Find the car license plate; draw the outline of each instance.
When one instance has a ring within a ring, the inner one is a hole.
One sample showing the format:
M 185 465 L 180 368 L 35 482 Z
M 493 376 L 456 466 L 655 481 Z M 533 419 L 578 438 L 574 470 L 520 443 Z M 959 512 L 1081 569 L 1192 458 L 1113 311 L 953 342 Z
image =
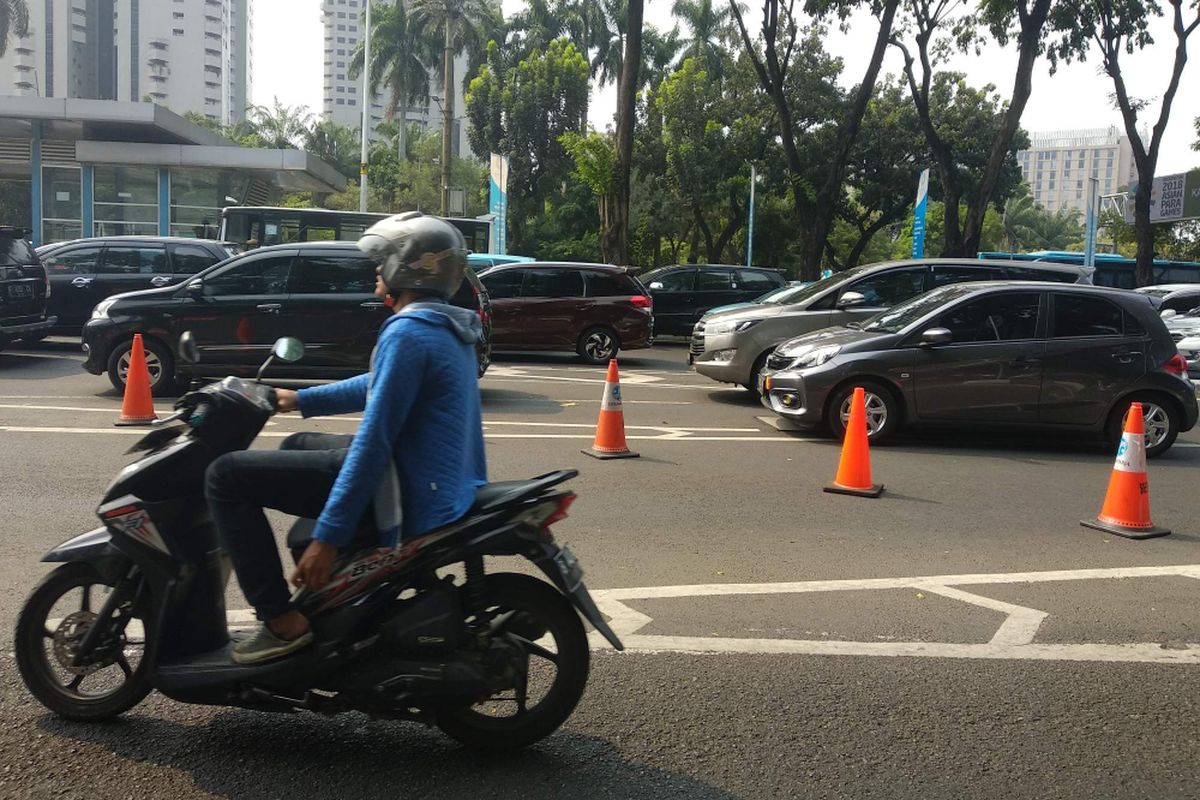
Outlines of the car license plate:
M 8 296 L 13 299 L 28 299 L 33 297 L 33 286 L 26 284 L 12 284 L 8 286 Z
M 584 574 L 583 570 L 570 548 L 564 545 L 553 558 L 568 587 L 572 590 L 581 582 Z

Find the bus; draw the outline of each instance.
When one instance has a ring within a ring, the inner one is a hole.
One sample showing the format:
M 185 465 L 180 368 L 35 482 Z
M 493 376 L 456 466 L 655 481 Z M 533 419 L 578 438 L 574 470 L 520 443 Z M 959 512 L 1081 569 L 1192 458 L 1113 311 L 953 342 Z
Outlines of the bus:
M 1132 289 L 1136 287 L 1135 272 L 1136 260 L 1118 255 L 1106 253 L 1095 253 L 1096 272 L 1093 277 L 1093 284 L 1119 288 Z M 1200 283 L 1200 263 L 1158 259 L 1154 259 L 1152 267 L 1151 284 L 1174 283 Z M 1061 251 L 1037 251 L 1029 253 L 981 252 L 977 256 L 982 260 L 1044 261 L 1049 262 L 1080 265 L 1084 264 L 1084 254 L 1079 252 Z
M 232 242 L 248 250 L 261 246 L 308 241 L 355 241 L 374 223 L 392 215 L 376 213 L 364 213 L 323 209 L 252 206 L 229 206 L 222 209 L 219 236 L 220 241 Z M 487 220 L 460 218 L 445 218 L 462 232 L 469 252 L 487 253 L 490 248 L 491 223 Z

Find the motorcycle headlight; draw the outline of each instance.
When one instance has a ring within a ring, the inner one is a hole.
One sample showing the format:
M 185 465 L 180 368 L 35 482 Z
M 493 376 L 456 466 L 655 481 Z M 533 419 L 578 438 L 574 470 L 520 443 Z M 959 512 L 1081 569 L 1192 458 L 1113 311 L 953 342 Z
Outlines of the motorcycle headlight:
M 115 302 L 115 298 L 110 298 L 104 300 L 97 304 L 93 310 L 91 317 L 93 319 L 107 319 L 109 316 L 109 310 Z
M 711 335 L 724 335 L 738 333 L 747 330 L 763 320 L 756 318 L 725 322 L 718 322 L 706 327 L 706 334 Z
M 807 368 L 821 366 L 836 356 L 841 351 L 841 346 L 833 345 L 815 346 L 811 344 L 803 344 L 792 348 L 782 347 L 778 350 L 779 354 L 792 359 L 789 368 Z

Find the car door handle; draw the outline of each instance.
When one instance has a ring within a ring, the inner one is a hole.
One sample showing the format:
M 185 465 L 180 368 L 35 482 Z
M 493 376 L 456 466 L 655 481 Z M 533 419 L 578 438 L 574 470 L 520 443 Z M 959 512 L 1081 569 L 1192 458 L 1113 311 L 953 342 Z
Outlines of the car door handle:
M 150 283 L 156 287 L 161 287 L 170 284 L 173 279 L 169 276 L 158 275 L 150 279 Z
M 380 309 L 385 307 L 384 303 L 377 301 L 367 301 L 360 304 L 360 307 L 366 309 Z
M 1037 358 L 1032 358 L 1024 356 L 1019 356 L 1012 361 L 1011 363 L 1016 366 L 1034 366 L 1041 363 L 1041 359 Z
M 1142 356 L 1142 352 L 1126 352 L 1124 353 L 1113 353 L 1111 357 L 1121 363 L 1126 364 L 1131 363 L 1136 359 Z
M 85 288 L 90 285 L 94 278 L 80 276 L 75 278 L 71 281 L 71 285 L 78 288 Z
M 277 303 L 268 303 L 266 304 L 260 304 L 256 306 L 256 310 L 266 313 L 278 313 L 282 310 L 282 305 Z

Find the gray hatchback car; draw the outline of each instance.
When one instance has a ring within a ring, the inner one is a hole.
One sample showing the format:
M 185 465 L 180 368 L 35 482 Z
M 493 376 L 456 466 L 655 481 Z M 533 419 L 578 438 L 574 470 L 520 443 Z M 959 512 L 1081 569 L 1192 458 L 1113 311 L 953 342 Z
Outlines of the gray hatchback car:
M 868 434 L 872 440 L 883 440 L 903 424 L 1022 425 L 1104 433 L 1116 440 L 1129 402 L 1141 401 L 1145 418 L 1147 454 L 1155 457 L 1170 448 L 1179 433 L 1195 427 L 1198 413 L 1195 389 L 1187 378 L 1187 366 L 1148 296 L 1102 287 L 1021 282 L 986 282 L 946 286 L 916 297 L 862 323 L 822 330 L 781 343 L 769 358 L 761 380 L 764 404 L 782 417 L 801 423 L 823 423 L 836 435 L 842 435 L 854 386 L 866 391 Z
M 758 374 L 775 346 L 790 338 L 833 325 L 865 320 L 877 313 L 931 289 L 954 283 L 993 280 L 1028 280 L 1090 284 L 1094 269 L 1075 265 L 959 259 L 930 259 L 874 264 L 845 270 L 766 303 L 707 315 L 695 325 L 688 359 L 697 372 L 717 381 L 741 385 L 753 391 Z

